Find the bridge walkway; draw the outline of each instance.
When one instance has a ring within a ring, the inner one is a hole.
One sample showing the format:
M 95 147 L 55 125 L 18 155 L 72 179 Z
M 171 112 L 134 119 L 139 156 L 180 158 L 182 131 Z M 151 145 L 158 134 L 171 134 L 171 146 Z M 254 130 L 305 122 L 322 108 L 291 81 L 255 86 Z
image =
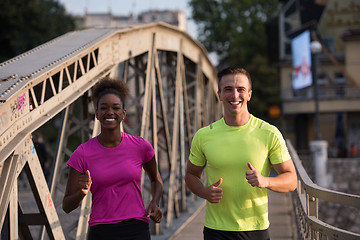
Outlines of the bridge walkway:
M 297 239 L 297 232 L 293 214 L 292 209 L 291 193 L 276 193 L 268 190 L 269 201 L 269 205 L 270 235 L 271 240 L 293 240 Z M 202 236 L 203 222 L 205 215 L 205 201 L 184 224 L 168 239 L 171 240 L 199 240 L 203 239 Z

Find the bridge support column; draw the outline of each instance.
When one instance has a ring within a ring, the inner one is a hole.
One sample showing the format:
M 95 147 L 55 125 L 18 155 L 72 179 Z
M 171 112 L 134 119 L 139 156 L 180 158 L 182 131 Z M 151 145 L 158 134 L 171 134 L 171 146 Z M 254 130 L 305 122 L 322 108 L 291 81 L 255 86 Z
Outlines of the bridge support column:
M 313 165 L 315 172 L 315 183 L 322 187 L 328 187 L 328 186 L 327 163 L 328 158 L 327 149 L 328 145 L 327 141 L 321 140 L 317 140 L 315 141 L 311 141 L 310 144 L 310 148 L 312 153 Z

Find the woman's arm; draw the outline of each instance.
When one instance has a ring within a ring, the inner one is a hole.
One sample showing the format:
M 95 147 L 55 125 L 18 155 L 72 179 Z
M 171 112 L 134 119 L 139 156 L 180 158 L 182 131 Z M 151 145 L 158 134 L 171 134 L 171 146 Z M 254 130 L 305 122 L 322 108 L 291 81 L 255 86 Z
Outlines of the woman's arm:
M 159 223 L 161 220 L 162 214 L 160 209 L 159 206 L 160 199 L 163 191 L 163 183 L 160 175 L 155 157 L 153 157 L 150 161 L 143 165 L 143 167 L 149 177 L 151 184 L 151 194 L 152 198 L 147 210 L 148 214 L 148 218 L 149 216 L 154 222 Z
M 83 174 L 82 174 L 71 167 L 69 167 L 69 173 L 68 177 L 67 184 L 63 200 L 63 210 L 67 213 L 69 213 L 78 207 L 81 203 L 83 199 L 88 193 L 90 189 L 92 183 L 90 173 L 88 170 Z

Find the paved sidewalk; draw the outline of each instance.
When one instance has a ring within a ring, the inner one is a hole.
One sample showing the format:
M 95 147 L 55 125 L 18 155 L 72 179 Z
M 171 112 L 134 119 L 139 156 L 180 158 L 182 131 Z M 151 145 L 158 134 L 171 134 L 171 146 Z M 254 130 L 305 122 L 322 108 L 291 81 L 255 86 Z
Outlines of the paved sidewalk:
M 294 214 L 292 210 L 293 206 L 292 207 L 292 202 L 291 193 L 278 193 L 268 190 L 269 202 L 269 216 L 270 226 L 269 231 L 271 240 L 293 240 L 298 239 L 296 226 Z
M 269 229 L 271 240 L 296 240 L 296 229 L 292 214 L 291 193 L 276 193 L 269 190 L 268 192 L 269 200 L 269 213 L 270 227 Z M 205 215 L 205 200 L 200 206 L 196 212 L 169 238 L 169 240 L 199 240 L 203 239 L 202 231 L 203 229 L 203 222 Z
M 187 213 L 183 213 L 175 222 L 174 220 L 172 229 L 162 229 L 165 231 L 160 235 L 151 235 L 152 240 L 202 240 L 203 236 L 202 232 L 203 228 L 203 223 L 205 216 L 205 200 L 198 198 L 198 199 L 188 206 L 189 208 Z M 282 194 L 268 191 L 269 201 L 269 206 L 270 232 L 271 240 L 297 240 L 296 229 L 292 214 L 292 210 L 291 193 Z M 21 198 L 21 204 L 25 212 L 31 212 L 38 211 L 34 197 L 29 186 L 22 186 L 20 183 L 19 192 L 19 198 Z M 74 222 L 74 217 L 78 217 L 79 207 L 71 214 L 66 214 L 61 210 L 57 210 L 62 227 L 68 229 Z M 37 237 L 39 228 L 31 228 L 32 235 Z M 71 237 L 75 237 L 76 230 L 71 232 Z M 62 199 L 59 195 L 57 200 Z
M 204 200 L 195 213 L 190 217 L 188 219 L 169 239 L 170 240 L 199 240 L 203 239 L 203 223 L 205 216 L 206 203 L 205 200 Z

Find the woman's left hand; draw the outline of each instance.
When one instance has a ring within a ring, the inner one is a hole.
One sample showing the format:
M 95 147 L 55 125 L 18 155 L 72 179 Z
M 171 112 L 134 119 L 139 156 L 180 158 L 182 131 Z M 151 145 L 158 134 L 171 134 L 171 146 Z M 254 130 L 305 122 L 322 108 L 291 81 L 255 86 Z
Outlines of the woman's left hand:
M 151 219 L 156 223 L 160 223 L 162 215 L 162 213 L 160 209 L 157 204 L 152 201 L 151 201 L 148 207 L 147 212 L 147 217 L 151 217 L 149 218 Z

